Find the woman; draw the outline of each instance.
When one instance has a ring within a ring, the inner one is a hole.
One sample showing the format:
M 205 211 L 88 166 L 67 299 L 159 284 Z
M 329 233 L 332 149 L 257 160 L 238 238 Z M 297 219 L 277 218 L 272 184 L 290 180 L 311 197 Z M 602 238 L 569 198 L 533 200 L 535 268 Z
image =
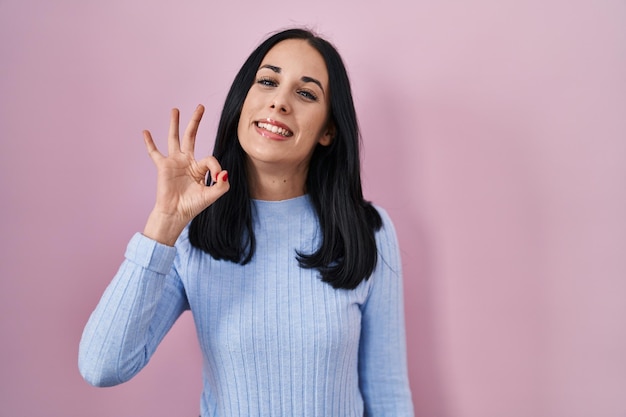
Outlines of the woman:
M 156 203 L 142 234 L 136 234 L 127 247 L 126 258 L 86 325 L 80 346 L 79 365 L 83 377 L 94 386 L 111 386 L 128 380 L 144 367 L 171 326 L 186 309 L 192 311 L 203 355 L 202 416 L 413 416 L 407 373 L 400 264 L 395 230 L 386 212 L 363 200 L 360 180 L 358 127 L 347 74 L 336 48 L 306 30 L 290 29 L 271 36 L 252 53 L 238 73 L 226 99 L 217 134 L 213 155 L 198 161 L 194 159 L 194 141 L 203 110 L 199 105 L 180 140 L 178 110 L 172 110 L 167 157 L 157 149 L 149 132 L 144 132 L 145 144 L 158 170 Z

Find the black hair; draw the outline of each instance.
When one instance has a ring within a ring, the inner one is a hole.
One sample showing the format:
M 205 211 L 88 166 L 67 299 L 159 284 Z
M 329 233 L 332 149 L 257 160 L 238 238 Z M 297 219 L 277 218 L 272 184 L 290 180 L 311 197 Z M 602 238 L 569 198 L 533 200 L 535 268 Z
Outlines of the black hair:
M 329 78 L 330 103 L 329 120 L 333 125 L 335 134 L 329 146 L 316 145 L 311 158 L 306 183 L 306 189 L 317 214 L 322 236 L 321 246 L 314 253 L 295 252 L 300 267 L 318 269 L 322 280 L 336 288 L 353 289 L 372 274 L 377 262 L 377 249 L 374 233 L 382 227 L 381 217 L 374 207 L 363 198 L 360 173 L 360 134 L 347 71 L 339 54 L 333 45 L 307 30 L 296 28 L 275 33 L 259 45 L 247 59 L 237 74 L 227 95 L 219 123 L 213 153 L 223 168 L 238 175 L 230 175 L 230 190 L 192 220 L 189 231 L 189 238 L 192 245 L 208 253 L 214 258 L 245 264 L 251 260 L 255 252 L 256 242 L 252 224 L 252 203 L 250 196 L 245 153 L 238 141 L 237 130 L 244 101 L 263 59 L 270 49 L 283 40 L 304 39 L 321 54 L 326 64 Z

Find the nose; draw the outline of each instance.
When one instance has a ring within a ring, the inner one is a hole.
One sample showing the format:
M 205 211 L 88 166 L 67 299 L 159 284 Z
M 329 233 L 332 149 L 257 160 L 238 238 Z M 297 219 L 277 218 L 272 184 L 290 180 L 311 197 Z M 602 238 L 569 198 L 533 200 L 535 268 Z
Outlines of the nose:
M 287 113 L 287 110 L 285 105 L 273 103 L 271 106 L 272 109 L 278 109 L 279 112 L 283 113 Z
M 283 114 L 286 114 L 290 112 L 290 106 L 287 99 L 283 93 L 277 92 L 277 93 L 273 98 L 270 105 L 271 109 L 275 110 Z

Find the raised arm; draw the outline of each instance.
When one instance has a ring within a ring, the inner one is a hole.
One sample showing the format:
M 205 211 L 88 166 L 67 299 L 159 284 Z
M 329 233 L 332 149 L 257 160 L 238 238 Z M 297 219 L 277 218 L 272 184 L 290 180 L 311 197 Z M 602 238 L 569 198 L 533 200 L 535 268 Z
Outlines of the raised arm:
M 168 140 L 168 156 L 163 155 L 157 148 L 149 131 L 144 131 L 144 139 L 148 151 L 157 168 L 157 193 L 155 205 L 147 221 L 143 234 L 137 233 L 128 244 L 124 261 L 87 322 L 81 339 L 79 351 L 79 369 L 84 378 L 93 385 L 102 386 L 114 385 L 127 381 L 146 365 L 162 339 L 182 312 L 189 308 L 187 298 L 175 266 L 176 256 L 180 256 L 181 249 L 173 247 L 182 231 L 192 218 L 229 190 L 228 175 L 211 155 L 197 162 L 194 156 L 196 133 L 205 108 L 198 105 L 180 141 L 179 136 L 179 110 L 172 109 Z M 210 171 L 211 177 L 205 178 Z

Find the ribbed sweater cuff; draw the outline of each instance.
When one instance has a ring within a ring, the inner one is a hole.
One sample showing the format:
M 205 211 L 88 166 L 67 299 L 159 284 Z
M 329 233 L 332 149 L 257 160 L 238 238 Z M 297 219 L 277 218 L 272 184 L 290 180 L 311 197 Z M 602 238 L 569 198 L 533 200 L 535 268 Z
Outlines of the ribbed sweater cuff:
M 160 274 L 167 274 L 170 270 L 176 254 L 176 248 L 165 245 L 151 239 L 140 233 L 136 233 L 131 239 L 127 247 L 125 255 L 126 259 L 144 268 Z

